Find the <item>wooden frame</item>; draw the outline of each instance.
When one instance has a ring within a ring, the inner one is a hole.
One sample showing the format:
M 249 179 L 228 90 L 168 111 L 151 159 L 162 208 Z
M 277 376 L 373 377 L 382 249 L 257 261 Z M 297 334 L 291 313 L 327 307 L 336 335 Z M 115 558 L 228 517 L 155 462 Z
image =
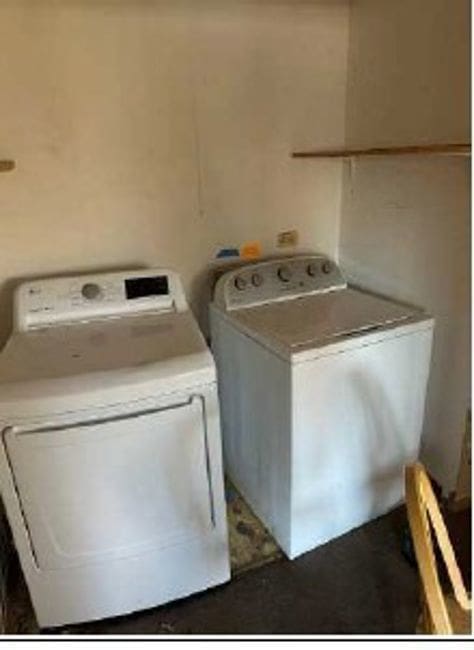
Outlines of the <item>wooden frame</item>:
M 419 462 L 406 467 L 405 474 L 407 512 L 421 579 L 424 599 L 423 616 L 426 631 L 436 634 L 454 634 L 452 625 L 439 579 L 431 531 L 434 531 L 454 592 L 454 597 L 461 609 L 467 611 L 471 611 L 471 600 L 467 594 L 448 534 L 447 530 L 429 479 L 423 467 Z

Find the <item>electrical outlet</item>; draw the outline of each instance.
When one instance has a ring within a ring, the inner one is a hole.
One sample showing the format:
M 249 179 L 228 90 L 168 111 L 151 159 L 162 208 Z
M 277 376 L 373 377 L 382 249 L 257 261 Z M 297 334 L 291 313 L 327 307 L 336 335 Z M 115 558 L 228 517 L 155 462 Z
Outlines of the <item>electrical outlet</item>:
M 298 231 L 295 229 L 292 230 L 282 231 L 278 233 L 277 238 L 277 245 L 279 248 L 290 247 L 296 247 L 298 243 Z

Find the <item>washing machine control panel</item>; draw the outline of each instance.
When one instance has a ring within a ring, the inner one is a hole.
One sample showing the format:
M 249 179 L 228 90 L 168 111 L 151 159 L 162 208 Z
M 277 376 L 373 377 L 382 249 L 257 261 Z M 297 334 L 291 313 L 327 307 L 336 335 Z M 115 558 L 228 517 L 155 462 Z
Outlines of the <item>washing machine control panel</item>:
M 337 264 L 326 256 L 318 255 L 303 256 L 275 259 L 251 264 L 235 269 L 224 274 L 218 281 L 216 285 L 214 299 L 215 303 L 226 310 L 254 306 L 260 304 L 318 293 L 346 287 L 346 282 Z
M 165 269 L 147 269 L 140 270 L 44 279 L 25 283 L 17 288 L 14 298 L 14 328 L 21 331 L 60 324 L 89 321 L 109 317 L 118 317 L 146 311 L 156 313 L 187 310 L 187 304 L 179 276 L 172 271 Z

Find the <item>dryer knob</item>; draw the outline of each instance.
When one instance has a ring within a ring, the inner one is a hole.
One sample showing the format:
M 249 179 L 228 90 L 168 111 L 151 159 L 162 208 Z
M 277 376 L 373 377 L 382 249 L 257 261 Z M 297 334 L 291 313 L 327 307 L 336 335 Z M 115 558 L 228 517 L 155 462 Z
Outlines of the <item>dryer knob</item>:
M 322 265 L 322 269 L 323 273 L 328 274 L 330 273 L 332 269 L 332 265 L 330 261 L 325 261 Z
M 287 266 L 280 266 L 278 270 L 278 276 L 281 281 L 285 282 L 289 282 L 291 278 L 292 274 L 291 269 Z
M 241 276 L 237 276 L 234 281 L 234 284 L 237 289 L 237 290 L 241 291 L 245 289 L 247 285 L 247 282 L 245 278 Z
M 98 299 L 101 295 L 102 291 L 99 285 L 94 283 L 87 283 L 82 286 L 81 292 L 84 298 L 88 300 L 93 300 Z

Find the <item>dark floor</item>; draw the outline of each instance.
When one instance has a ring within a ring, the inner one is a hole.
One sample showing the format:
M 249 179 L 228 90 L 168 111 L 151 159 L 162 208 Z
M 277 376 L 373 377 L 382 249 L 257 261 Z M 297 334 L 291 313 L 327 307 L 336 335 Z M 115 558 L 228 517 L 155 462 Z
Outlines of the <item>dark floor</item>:
M 292 561 L 282 559 L 261 568 L 246 572 L 225 585 L 178 602 L 136 614 L 98 622 L 72 626 L 56 632 L 66 634 L 316 634 L 413 634 L 419 612 L 419 585 L 416 569 L 408 563 L 401 551 L 406 518 L 403 507 Z M 27 593 L 19 571 L 11 571 L 9 609 L 7 615 L 7 631 L 11 634 L 29 634 L 37 632 Z M 446 518 L 455 550 L 468 587 L 471 583 L 471 512 L 466 510 L 459 513 L 448 513 Z

